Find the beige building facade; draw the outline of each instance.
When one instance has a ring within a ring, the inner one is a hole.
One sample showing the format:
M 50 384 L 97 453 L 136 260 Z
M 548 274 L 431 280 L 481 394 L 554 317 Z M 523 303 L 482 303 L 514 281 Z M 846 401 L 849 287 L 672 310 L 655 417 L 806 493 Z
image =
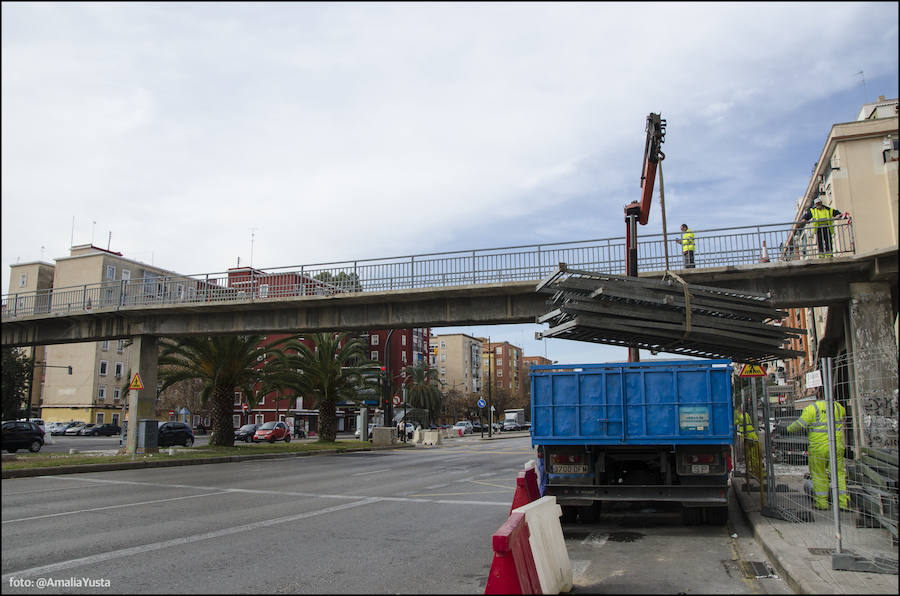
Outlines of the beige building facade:
M 35 372 L 43 375 L 42 393 L 32 404 L 40 406 L 40 417 L 47 422 L 76 420 L 95 424 L 112 423 L 121 424 L 124 418 L 125 391 L 137 369 L 125 339 L 97 342 L 60 344 L 36 348 L 43 351 L 43 359 L 48 366 Z M 131 281 L 129 291 L 156 291 L 161 280 L 176 273 L 124 257 L 122 253 L 106 250 L 90 245 L 71 246 L 69 257 L 55 258 L 55 266 L 45 263 L 29 263 L 11 266 L 10 293 L 53 288 L 55 305 L 58 296 L 78 294 L 72 289 L 87 284 L 105 284 L 100 290 L 84 300 L 97 300 L 106 306 L 122 297 L 123 282 Z M 38 285 L 50 282 L 50 287 L 32 286 L 32 277 Z
M 482 390 L 481 377 L 481 362 L 482 343 L 480 339 L 464 334 L 448 334 L 444 335 L 432 335 L 429 340 L 431 365 L 438 371 L 438 377 L 441 382 L 443 392 L 447 392 L 455 389 L 465 396 L 480 395 Z

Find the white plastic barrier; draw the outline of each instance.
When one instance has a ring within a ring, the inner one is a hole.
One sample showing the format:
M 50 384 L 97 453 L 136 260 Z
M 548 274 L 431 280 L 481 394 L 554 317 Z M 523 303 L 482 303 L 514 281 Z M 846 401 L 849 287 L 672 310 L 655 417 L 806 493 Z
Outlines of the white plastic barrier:
M 556 496 L 546 496 L 512 511 L 523 513 L 530 532 L 529 542 L 543 594 L 554 594 L 571 591 L 573 583 L 573 573 L 560 523 L 561 508 L 556 502 Z
M 441 434 L 436 430 L 428 430 L 423 433 L 423 445 L 439 445 L 441 442 Z
M 413 433 L 411 441 L 413 444 L 417 444 L 421 442 L 422 440 L 422 433 L 421 429 L 417 428 L 413 431 Z

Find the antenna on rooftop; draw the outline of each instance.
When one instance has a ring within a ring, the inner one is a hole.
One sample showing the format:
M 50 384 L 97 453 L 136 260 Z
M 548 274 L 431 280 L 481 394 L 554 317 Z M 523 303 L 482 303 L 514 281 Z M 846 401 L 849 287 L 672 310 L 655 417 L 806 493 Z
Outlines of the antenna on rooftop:
M 93 247 L 94 233 L 96 222 L 95 220 L 92 220 L 92 227 L 91 244 Z
M 251 237 L 250 258 L 250 266 L 252 269 L 253 263 L 253 250 L 255 235 L 255 231 L 259 228 L 253 227 L 250 228 L 251 233 Z

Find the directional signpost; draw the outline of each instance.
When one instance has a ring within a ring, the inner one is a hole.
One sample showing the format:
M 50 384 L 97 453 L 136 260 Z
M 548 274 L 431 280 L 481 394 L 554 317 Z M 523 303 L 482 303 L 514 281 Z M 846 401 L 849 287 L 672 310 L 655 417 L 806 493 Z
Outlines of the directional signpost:
M 483 422 L 483 410 L 486 406 L 486 402 L 483 398 L 479 398 L 477 402 L 477 407 L 481 410 L 480 414 L 480 418 Z M 481 430 L 481 435 L 483 438 L 484 431 L 484 427 L 482 423 Z

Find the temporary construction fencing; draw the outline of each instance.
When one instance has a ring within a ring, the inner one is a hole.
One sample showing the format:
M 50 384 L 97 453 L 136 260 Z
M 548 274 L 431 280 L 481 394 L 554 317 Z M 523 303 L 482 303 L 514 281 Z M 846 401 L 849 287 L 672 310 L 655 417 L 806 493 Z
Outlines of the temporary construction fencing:
M 822 359 L 815 370 L 776 386 L 755 378 L 741 390 L 741 410 L 750 414 L 758 439 L 747 437 L 738 442 L 735 473 L 746 476 L 749 490 L 759 490 L 763 515 L 803 524 L 811 553 L 832 555 L 832 569 L 898 574 L 898 416 L 897 355 L 865 353 L 856 358 L 845 352 L 838 357 Z

